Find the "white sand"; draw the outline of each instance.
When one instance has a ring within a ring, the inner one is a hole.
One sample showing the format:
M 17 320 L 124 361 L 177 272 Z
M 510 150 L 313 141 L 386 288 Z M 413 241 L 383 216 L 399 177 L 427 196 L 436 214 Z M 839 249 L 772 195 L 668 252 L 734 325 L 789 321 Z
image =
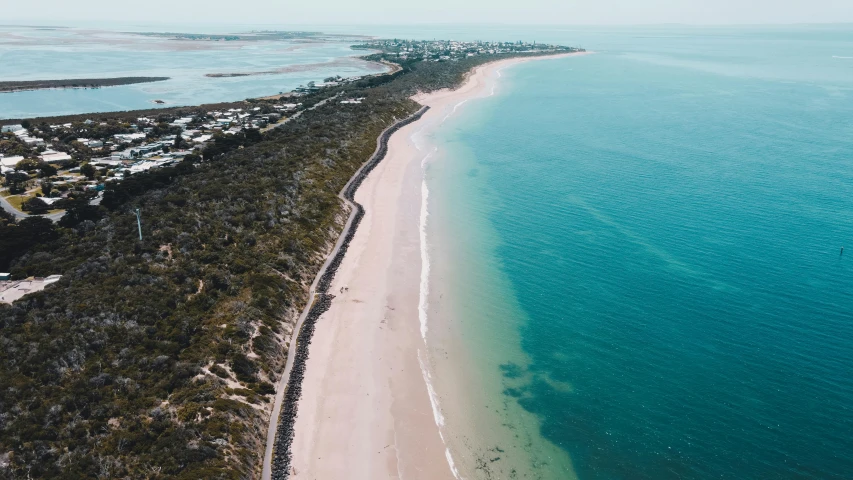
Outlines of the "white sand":
M 390 138 L 388 154 L 359 188 L 355 198 L 367 211 L 334 280 L 330 293 L 337 295 L 330 310 L 319 319 L 311 346 L 295 428 L 292 479 L 377 479 L 393 478 L 442 480 L 454 478 L 418 358 L 427 355 L 418 315 L 420 274 L 422 266 L 419 226 L 423 172 L 421 162 L 428 153 L 417 150 L 411 136 L 423 129 L 435 128 L 467 100 L 490 95 L 501 68 L 534 58 L 505 60 L 477 67 L 460 89 L 415 96 L 415 100 L 432 108 L 420 120 L 399 130 Z

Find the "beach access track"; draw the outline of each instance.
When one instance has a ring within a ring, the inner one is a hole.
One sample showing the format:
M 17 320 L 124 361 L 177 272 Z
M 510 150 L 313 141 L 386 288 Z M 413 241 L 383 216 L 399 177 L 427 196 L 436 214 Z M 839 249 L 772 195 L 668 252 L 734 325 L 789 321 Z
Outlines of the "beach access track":
M 289 478 L 291 460 L 290 449 L 294 433 L 294 426 L 308 352 L 316 321 L 329 308 L 334 297 L 328 291 L 335 274 L 364 215 L 364 207 L 354 200 L 355 193 L 365 178 L 386 156 L 390 136 L 404 126 L 419 120 L 429 108 L 425 106 L 407 118 L 398 121 L 383 131 L 377 139 L 377 146 L 372 156 L 353 175 L 338 195 L 351 212 L 335 245 L 311 285 L 306 306 L 296 323 L 292 336 L 284 371 L 278 383 L 268 431 L 261 480 L 281 480 Z

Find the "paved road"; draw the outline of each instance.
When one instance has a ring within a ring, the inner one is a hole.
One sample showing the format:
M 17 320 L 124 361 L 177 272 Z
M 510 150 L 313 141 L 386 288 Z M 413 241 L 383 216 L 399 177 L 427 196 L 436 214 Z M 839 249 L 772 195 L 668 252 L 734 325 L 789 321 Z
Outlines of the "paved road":
M 285 124 L 289 121 L 298 118 L 303 112 L 313 110 L 341 96 L 343 92 L 337 94 L 332 97 L 325 99 L 319 102 L 313 106 L 304 110 L 299 111 L 295 113 L 291 116 L 286 118 L 279 122 L 270 125 L 260 130 L 263 133 L 279 127 Z
M 0 196 L 0 206 L 6 211 L 10 213 L 19 219 L 23 219 L 31 216 L 18 210 L 11 205 L 4 197 Z M 65 211 L 60 211 L 52 214 L 42 215 L 44 217 L 49 219 L 55 223 L 59 221 L 65 213 Z
M 0 196 L 0 206 L 6 211 L 11 214 L 20 219 L 30 216 L 14 208 L 4 197 Z

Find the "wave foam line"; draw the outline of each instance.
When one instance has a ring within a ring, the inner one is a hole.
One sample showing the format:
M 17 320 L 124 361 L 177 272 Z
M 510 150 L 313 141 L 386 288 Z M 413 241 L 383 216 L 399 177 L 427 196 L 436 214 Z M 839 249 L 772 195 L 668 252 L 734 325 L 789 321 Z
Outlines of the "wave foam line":
M 445 446 L 445 455 L 452 474 L 458 480 L 464 480 L 460 475 L 456 467 L 449 449 L 443 435 L 442 428 L 445 422 L 439 406 L 438 396 L 431 381 L 431 376 L 423 359 L 422 352 L 418 348 L 418 360 L 424 380 L 426 384 L 435 422 L 438 428 L 440 437 L 442 442 Z
M 456 112 L 459 107 L 466 103 L 469 99 L 466 99 L 454 105 L 451 111 L 442 119 L 441 124 L 445 121 Z
M 418 311 L 421 335 L 425 346 L 427 342 L 426 335 L 428 331 L 428 315 L 427 311 L 429 292 L 430 261 L 429 256 L 426 230 L 428 217 L 428 207 L 429 191 L 424 173 L 421 188 L 421 199 L 419 225 L 419 229 L 422 269 L 421 267 Z M 437 427 L 442 443 L 445 447 L 445 456 L 452 474 L 458 480 L 463 480 L 458 471 L 442 431 L 445 422 L 439 405 L 438 396 L 431 381 L 431 375 L 424 361 L 422 352 L 418 348 L 418 359 L 424 381 L 426 385 L 435 423 Z M 424 156 L 421 162 L 422 169 L 424 169 L 430 157 L 437 151 L 437 146 L 431 152 Z M 413 135 L 413 141 L 417 149 L 421 149 Z
M 421 262 L 421 268 L 418 311 L 421 335 L 425 343 L 428 329 L 427 318 L 427 309 L 429 290 L 430 261 L 429 256 L 426 230 L 428 217 L 428 202 L 429 192 L 425 177 L 422 181 L 419 227 Z M 423 168 L 431 155 L 435 152 L 435 150 L 424 157 L 421 164 Z

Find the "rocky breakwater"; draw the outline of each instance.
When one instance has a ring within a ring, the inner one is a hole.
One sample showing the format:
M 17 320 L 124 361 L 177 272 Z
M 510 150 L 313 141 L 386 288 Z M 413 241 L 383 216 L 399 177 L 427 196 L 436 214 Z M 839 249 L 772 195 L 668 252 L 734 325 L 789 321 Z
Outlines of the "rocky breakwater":
M 377 148 L 371 158 L 354 174 L 339 196 L 352 206 L 351 218 L 343 234 L 344 238 L 332 259 L 321 273 L 315 291 L 316 296 L 297 336 L 295 356 L 293 366 L 287 383 L 275 437 L 275 445 L 272 458 L 271 475 L 273 480 L 283 480 L 289 478 L 292 455 L 291 450 L 298 405 L 301 394 L 309 347 L 319 317 L 329 309 L 334 296 L 328 293 L 333 279 L 348 249 L 350 243 L 365 213 L 363 206 L 354 200 L 354 196 L 363 181 L 370 173 L 386 156 L 388 149 L 388 141 L 391 135 L 403 127 L 420 119 L 429 107 L 423 107 L 418 112 L 396 123 L 384 131 L 378 139 Z

